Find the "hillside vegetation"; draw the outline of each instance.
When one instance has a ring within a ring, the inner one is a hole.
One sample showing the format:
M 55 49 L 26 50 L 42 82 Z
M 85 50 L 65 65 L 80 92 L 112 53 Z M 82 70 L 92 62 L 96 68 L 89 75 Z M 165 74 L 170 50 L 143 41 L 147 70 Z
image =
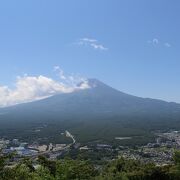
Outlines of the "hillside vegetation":
M 29 159 L 25 159 L 13 166 L 9 167 L 8 168 L 7 163 L 11 157 L 7 156 L 0 157 L 0 179 L 3 180 L 13 180 L 11 179 L 18 180 L 180 180 L 180 152 L 175 152 L 174 159 L 174 164 L 166 166 L 156 166 L 153 164 L 144 164 L 134 160 L 128 160 L 121 158 L 110 162 L 101 167 L 96 166 L 87 161 L 80 159 L 74 160 L 70 159 L 66 159 L 53 161 L 48 160 L 44 157 L 39 157 L 37 161 L 38 166 L 33 166 L 33 162 Z

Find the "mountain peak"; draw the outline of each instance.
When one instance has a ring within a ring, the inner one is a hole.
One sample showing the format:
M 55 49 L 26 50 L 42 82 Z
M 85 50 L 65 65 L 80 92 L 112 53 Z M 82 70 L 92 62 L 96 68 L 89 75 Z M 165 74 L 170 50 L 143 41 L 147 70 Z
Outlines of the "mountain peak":
M 82 81 L 78 84 L 77 85 L 78 87 L 83 85 L 84 83 L 88 85 L 90 89 L 91 88 L 100 87 L 104 86 L 102 87 L 106 86 L 108 85 L 106 85 L 102 82 L 97 79 L 93 78 L 89 78 L 91 79 L 87 79 L 84 81 Z
M 93 78 L 91 78 L 87 80 L 88 82 L 88 84 L 91 88 L 103 86 L 108 86 L 106 85 L 102 82 L 97 79 Z

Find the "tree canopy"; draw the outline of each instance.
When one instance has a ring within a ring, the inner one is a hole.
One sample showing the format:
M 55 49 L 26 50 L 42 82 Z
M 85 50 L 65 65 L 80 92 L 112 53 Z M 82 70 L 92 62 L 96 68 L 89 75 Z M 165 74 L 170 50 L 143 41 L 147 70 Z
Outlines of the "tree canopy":
M 157 166 L 154 164 L 147 163 L 147 164 L 134 160 L 127 159 L 121 158 L 112 161 L 103 166 L 99 167 L 90 163 L 90 162 L 83 160 L 74 160 L 66 158 L 61 160 L 55 160 L 53 161 L 41 156 L 35 162 L 30 159 L 25 158 L 19 162 L 14 165 L 9 166 L 8 163 L 11 157 L 12 156 L 0 156 L 0 180 L 52 180 L 112 180 L 180 180 L 180 152 L 176 151 L 174 154 L 174 164 L 170 165 L 161 166 Z

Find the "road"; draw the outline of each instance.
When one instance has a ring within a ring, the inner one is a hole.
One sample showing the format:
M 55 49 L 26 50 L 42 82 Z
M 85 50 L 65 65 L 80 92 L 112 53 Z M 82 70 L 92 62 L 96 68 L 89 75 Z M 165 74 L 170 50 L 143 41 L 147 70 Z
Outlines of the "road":
M 66 151 L 68 149 L 74 144 L 76 143 L 76 141 L 74 137 L 70 132 L 66 130 L 65 133 L 66 137 L 71 138 L 73 142 L 69 144 L 62 149 L 60 150 L 52 151 L 48 149 L 48 150 L 44 152 L 40 152 L 37 154 L 30 157 L 34 157 L 34 158 L 39 156 L 40 155 L 44 155 L 52 153 L 55 153 L 60 151 L 63 152 L 61 151 Z
M 65 133 L 66 133 L 66 137 L 68 137 L 72 139 L 73 141 L 72 145 L 73 144 L 77 143 L 76 142 L 75 138 L 74 137 L 70 132 L 66 130 Z

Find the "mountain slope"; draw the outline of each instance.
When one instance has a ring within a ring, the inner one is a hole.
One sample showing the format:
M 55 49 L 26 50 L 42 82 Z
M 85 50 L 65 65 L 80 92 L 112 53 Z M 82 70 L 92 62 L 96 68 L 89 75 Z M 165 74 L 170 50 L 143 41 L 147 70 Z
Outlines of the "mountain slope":
M 103 116 L 108 114 L 113 115 L 134 115 L 134 113 L 141 115 L 149 114 L 153 115 L 168 116 L 174 117 L 175 116 L 180 115 L 180 104 L 173 103 L 169 103 L 164 101 L 137 97 L 123 93 L 112 88 L 95 79 L 90 79 L 89 84 L 92 88 L 71 93 L 63 94 L 56 95 L 39 101 L 18 105 L 12 107 L 6 108 L 1 109 L 1 114 L 6 113 L 4 114 L 14 113 L 18 114 L 23 113 L 23 115 L 30 114 L 36 114 L 41 115 L 41 113 L 48 115 L 48 113 L 53 114 L 58 116 L 56 118 L 71 115 L 80 115 L 82 114 L 96 116 L 96 115 Z
M 70 129 L 77 134 L 89 134 L 100 138 L 109 132 L 110 137 L 113 131 L 112 138 L 115 135 L 126 135 L 126 131 L 131 131 L 133 135 L 143 134 L 147 130 L 151 131 L 155 129 L 171 128 L 180 127 L 180 104 L 174 103 L 169 103 L 164 101 L 138 97 L 126 94 L 110 87 L 95 79 L 90 79 L 89 84 L 91 88 L 66 94 L 60 94 L 38 101 L 0 109 L 0 123 L 1 127 L 8 127 L 15 128 L 19 124 L 24 127 L 29 123 L 29 125 L 47 123 L 57 126 L 58 125 L 60 129 Z M 89 131 L 89 129 L 93 129 L 93 131 Z

